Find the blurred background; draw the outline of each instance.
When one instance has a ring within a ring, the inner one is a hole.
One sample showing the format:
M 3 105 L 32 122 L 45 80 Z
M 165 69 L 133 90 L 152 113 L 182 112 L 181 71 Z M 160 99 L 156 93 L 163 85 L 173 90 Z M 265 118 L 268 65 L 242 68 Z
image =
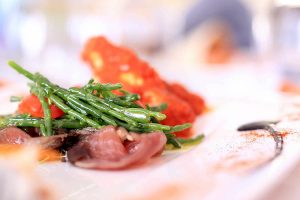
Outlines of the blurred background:
M 286 92 L 294 94 L 300 94 L 300 0 L 108 0 L 0 0 L 0 87 L 9 83 L 19 83 L 17 92 L 29 91 L 24 83 L 28 81 L 7 66 L 7 60 L 13 59 L 29 70 L 38 71 L 49 77 L 54 82 L 68 86 L 78 85 L 86 82 L 92 75 L 91 71 L 87 64 L 82 61 L 81 54 L 86 43 L 93 36 L 103 35 L 116 44 L 128 47 L 133 50 L 142 58 L 149 62 L 167 80 L 180 82 L 187 86 L 190 90 L 204 96 L 209 105 L 222 105 L 228 102 L 259 102 L 266 97 L 264 102 L 268 105 L 276 92 Z M 298 178 L 293 186 L 298 193 L 295 197 L 299 197 Z M 297 110 L 293 111 L 299 114 L 299 98 Z M 281 193 L 276 192 L 269 200 Z M 23 89 L 19 89 L 22 82 Z M 12 109 L 8 106 L 8 111 Z
M 174 69 L 185 71 L 191 69 L 217 70 L 232 69 L 232 66 L 242 68 L 248 66 L 255 69 L 259 68 L 259 74 L 273 73 L 275 76 L 264 76 L 262 81 L 274 84 L 281 90 L 295 91 L 300 83 L 300 60 L 298 55 L 300 46 L 300 0 L 294 0 L 136 0 L 79 0 L 75 2 L 70 0 L 38 0 L 12 0 L 8 1 L 0 0 L 0 58 L 1 68 L 0 77 L 10 76 L 12 72 L 5 68 L 7 59 L 13 59 L 31 68 L 42 72 L 58 80 L 65 80 L 65 74 L 57 72 L 62 69 L 73 71 L 68 77 L 68 83 L 77 84 L 78 80 L 87 80 L 91 73 L 82 61 L 80 55 L 84 45 L 89 38 L 98 35 L 103 35 L 117 44 L 129 47 L 135 51 L 159 70 Z M 282 81 L 278 86 L 278 76 Z

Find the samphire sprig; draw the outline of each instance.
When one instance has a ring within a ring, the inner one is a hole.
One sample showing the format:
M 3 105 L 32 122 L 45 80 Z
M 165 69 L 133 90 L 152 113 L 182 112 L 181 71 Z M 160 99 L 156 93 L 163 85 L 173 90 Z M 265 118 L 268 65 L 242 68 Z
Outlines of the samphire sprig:
M 43 136 L 49 136 L 56 133 L 52 130 L 59 128 L 78 129 L 88 127 L 92 127 L 98 129 L 106 125 L 121 126 L 130 131 L 141 133 L 146 133 L 156 131 L 161 131 L 165 133 L 169 143 L 178 149 L 185 140 L 178 140 L 173 133 L 192 127 L 189 123 L 173 126 L 163 125 L 158 122 L 166 118 L 166 115 L 160 112 L 168 106 L 166 104 L 156 107 L 147 106 L 144 108 L 135 102 L 140 99 L 139 95 L 131 93 L 122 89 L 122 84 L 106 84 L 96 83 L 92 80 L 82 87 L 71 88 L 67 89 L 54 84 L 41 74 L 37 73 L 31 73 L 13 61 L 9 61 L 7 64 L 33 82 L 29 84 L 31 93 L 37 96 L 41 103 L 44 113 L 44 119 L 35 118 L 28 116 L 13 116 L 5 117 L 0 119 L 0 127 L 8 126 L 31 127 L 36 127 L 40 129 Z M 62 119 L 51 119 L 51 113 L 48 102 L 53 103 L 65 113 Z

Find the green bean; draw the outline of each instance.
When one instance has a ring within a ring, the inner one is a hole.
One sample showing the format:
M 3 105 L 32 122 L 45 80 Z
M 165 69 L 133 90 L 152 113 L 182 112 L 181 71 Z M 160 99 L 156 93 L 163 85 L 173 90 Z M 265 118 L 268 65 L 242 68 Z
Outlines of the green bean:
M 90 114 L 95 117 L 97 118 L 101 118 L 102 114 L 100 111 L 78 99 L 73 96 L 67 95 L 63 95 L 63 97 L 65 97 L 66 102 L 70 102 L 75 108 L 78 108 L 78 110 L 84 110 L 86 114 L 87 113 Z
M 145 123 L 150 122 L 150 117 L 152 116 L 158 119 L 158 120 L 162 120 L 166 118 L 166 116 L 165 115 L 161 113 L 155 112 L 140 108 L 124 108 L 113 103 L 105 99 L 102 99 L 98 98 L 97 101 L 105 105 L 110 108 L 122 113 L 125 115 L 129 116 L 133 119 L 140 122 L 144 122 Z
M 100 125 L 95 121 L 91 119 L 90 119 L 84 115 L 83 115 L 72 109 L 63 102 L 60 98 L 53 94 L 51 94 L 48 98 L 58 107 L 64 112 L 69 114 L 82 121 L 85 122 L 95 128 L 101 128 L 102 126 Z
M 12 117 L 0 119 L 0 128 L 1 128 L 9 126 L 28 127 L 35 127 L 40 128 L 41 124 L 44 124 L 44 120 L 40 118 L 21 118 L 17 116 L 16 117 Z M 81 121 L 75 120 L 61 119 L 59 120 L 53 120 L 52 125 L 53 123 L 53 128 L 58 128 L 77 129 L 81 129 L 88 126 L 88 124 L 80 122 Z
M 110 125 L 117 126 L 117 124 L 115 120 L 108 116 L 104 114 L 102 114 L 101 119 L 105 122 Z
M 83 109 L 79 107 L 72 102 L 66 102 L 67 104 L 68 105 L 79 112 L 84 115 L 85 115 L 89 114 Z
M 53 120 L 53 124 L 54 128 L 58 128 L 75 129 L 81 129 L 89 126 L 88 125 L 88 124 L 83 122 L 77 121 L 79 120 L 73 120 L 62 119 L 58 120 Z
M 138 108 L 126 108 L 128 109 L 124 109 L 123 113 L 127 116 L 128 116 L 139 122 L 143 123 L 147 123 L 150 122 L 151 119 L 149 114 L 146 110 Z
M 203 141 L 203 140 L 205 136 L 202 134 L 195 137 L 196 138 L 191 138 L 187 139 L 179 138 L 177 139 L 181 144 L 186 145 L 194 145 L 198 144 Z
M 144 111 L 144 109 L 136 109 L 132 108 L 124 109 L 123 108 L 108 101 L 103 100 L 90 94 L 85 93 L 81 90 L 77 88 L 73 88 L 69 90 L 78 95 L 80 95 L 78 97 L 89 102 L 89 103 L 103 112 L 105 112 L 114 116 L 131 124 L 132 124 L 136 125 L 135 121 L 140 122 L 146 123 L 150 121 L 150 117 L 147 112 Z M 114 109 L 116 111 L 114 111 L 110 109 Z M 101 103 L 102 105 L 98 104 Z
M 43 134 L 47 134 L 45 135 L 48 136 L 52 135 L 52 123 L 51 112 L 48 104 L 45 99 L 45 94 L 43 90 L 43 89 L 38 86 L 34 87 L 33 86 L 31 91 L 38 97 L 38 98 L 41 103 L 44 114 L 44 119 L 45 123 L 43 128 L 45 128 L 45 132 L 42 131 Z
M 100 91 L 110 91 L 122 88 L 122 85 L 120 83 L 114 84 L 109 84 L 111 83 L 103 84 L 98 83 L 91 85 L 91 84 L 86 87 L 86 89 L 88 89 Z
M 147 129 L 152 130 L 154 131 L 155 130 L 168 131 L 172 128 L 169 126 L 156 123 L 148 123 L 144 124 L 140 123 L 138 126 L 138 127 Z
M 40 127 L 41 135 L 44 136 L 48 136 L 47 131 L 44 124 L 42 123 L 41 122 Z
M 8 118 L 4 118 L 0 120 L 0 128 L 3 128 L 7 126 L 18 126 L 31 127 L 35 127 L 39 128 L 41 123 L 44 123 L 44 121 L 39 120 L 41 119 L 33 118 L 26 118 L 10 117 Z
M 135 101 L 140 100 L 140 95 L 136 94 L 133 94 L 125 90 L 118 90 L 124 94 L 124 96 L 120 96 L 120 99 L 130 102 L 134 102 Z
M 78 98 L 82 99 L 86 101 L 91 105 L 98 109 L 102 112 L 109 114 L 132 125 L 137 125 L 137 122 L 134 120 L 128 117 L 123 113 L 121 113 L 111 109 L 106 105 L 102 103 L 101 99 L 94 96 L 90 94 L 85 93 L 82 91 L 78 89 L 77 90 L 73 89 L 72 92 L 76 94 Z
M 146 107 L 148 108 L 146 109 L 157 112 L 165 111 L 163 110 L 167 109 L 168 105 L 165 103 L 163 103 L 158 106 L 154 106 L 152 107 L 147 105 Z
M 101 94 L 103 98 L 112 98 L 117 96 L 110 91 L 102 91 Z
M 170 134 L 169 133 L 165 134 L 167 138 L 167 144 L 171 144 L 172 145 L 176 148 L 179 149 L 177 148 L 181 148 L 181 144 L 180 143 L 174 134 Z
M 171 127 L 171 129 L 167 131 L 164 132 L 168 133 L 172 133 L 182 131 L 186 129 L 191 127 L 193 125 L 189 123 L 185 123 L 185 124 L 178 125 Z
M 19 96 L 11 96 L 10 98 L 10 102 L 20 102 L 21 101 L 23 97 Z
M 141 106 L 135 103 L 123 100 L 116 96 L 112 97 L 107 97 L 105 98 L 106 100 L 111 102 L 117 105 L 128 108 L 142 108 Z
M 8 64 L 14 69 L 21 74 L 22 74 L 28 78 L 29 79 L 33 81 L 34 81 L 34 75 L 28 71 L 23 68 L 19 65 L 13 61 L 8 61 Z
M 123 127 L 129 131 L 131 131 L 139 133 L 151 132 L 152 131 L 144 128 L 133 126 L 129 124 L 125 123 L 124 122 L 117 119 L 115 119 L 115 120 L 117 124 L 118 125 L 122 127 Z
M 108 107 L 97 102 L 89 99 L 87 99 L 88 102 L 95 107 L 101 111 L 111 115 L 121 120 L 125 121 L 130 124 L 134 126 L 138 125 L 137 124 L 137 122 L 136 122 L 132 119 L 123 114 L 118 112 L 114 110 L 110 110 Z

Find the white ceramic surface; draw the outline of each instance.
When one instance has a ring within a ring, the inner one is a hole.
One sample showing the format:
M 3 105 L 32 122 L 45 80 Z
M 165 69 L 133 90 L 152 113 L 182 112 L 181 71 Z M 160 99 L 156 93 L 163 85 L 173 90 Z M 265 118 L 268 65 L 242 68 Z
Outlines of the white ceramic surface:
M 282 155 L 269 163 L 269 159 L 274 155 L 274 140 L 267 133 L 262 131 L 255 133 L 241 133 L 236 131 L 237 126 L 250 121 L 280 119 L 286 115 L 285 110 L 288 105 L 285 97 L 260 85 L 256 78 L 250 77 L 251 73 L 243 71 L 243 73 L 232 73 L 218 76 L 225 78 L 217 83 L 213 81 L 218 75 L 212 77 L 194 74 L 187 80 L 180 79 L 180 73 L 173 72 L 171 77 L 184 83 L 195 91 L 203 93 L 208 101 L 211 111 L 198 119 L 194 127 L 197 134 L 204 133 L 206 137 L 203 143 L 189 150 L 179 151 L 167 151 L 161 157 L 153 159 L 151 162 L 135 168 L 119 171 L 101 171 L 80 169 L 65 163 L 58 162 L 42 164 L 37 167 L 36 172 L 51 183 L 51 187 L 58 193 L 61 199 L 147 199 L 238 199 L 248 200 L 258 199 L 267 192 L 277 183 L 282 180 L 299 161 L 300 155 L 300 134 L 295 130 L 300 130 L 296 122 L 283 122 L 278 125 L 281 129 L 291 128 L 294 132 L 284 137 L 284 150 Z M 3 114 L 16 109 L 16 104 L 9 104 L 8 96 L 20 88 L 16 85 L 10 85 L 9 88 L 2 88 L 0 109 Z

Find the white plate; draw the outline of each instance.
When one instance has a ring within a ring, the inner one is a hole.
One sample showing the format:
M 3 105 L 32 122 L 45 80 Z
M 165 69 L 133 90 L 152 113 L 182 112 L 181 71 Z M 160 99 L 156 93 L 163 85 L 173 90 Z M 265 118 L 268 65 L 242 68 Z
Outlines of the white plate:
M 263 131 L 255 134 L 237 132 L 236 129 L 239 125 L 250 121 L 279 119 L 284 115 L 285 99 L 275 92 L 270 92 L 258 87 L 251 87 L 251 95 L 244 94 L 218 97 L 211 106 L 211 111 L 197 121 L 195 125 L 196 134 L 205 133 L 206 137 L 203 143 L 189 151 L 166 152 L 160 157 L 152 160 L 148 163 L 132 169 L 119 171 L 105 171 L 87 170 L 74 167 L 66 163 L 55 162 L 42 164 L 37 167 L 37 173 L 51 183 L 51 187 L 56 191 L 61 199 L 165 199 L 258 199 L 286 176 L 299 160 L 300 150 L 300 134 L 295 132 L 286 136 L 283 154 L 272 162 L 267 162 L 274 155 L 274 143 L 273 138 Z M 1 98 L 0 111 L 6 113 L 16 108 L 15 104 L 9 107 L 7 96 L 15 92 L 18 87 L 11 86 L 11 89 L 1 89 Z M 290 127 L 298 131 L 297 123 L 281 123 L 282 128 Z M 194 83 L 198 83 L 196 78 Z

